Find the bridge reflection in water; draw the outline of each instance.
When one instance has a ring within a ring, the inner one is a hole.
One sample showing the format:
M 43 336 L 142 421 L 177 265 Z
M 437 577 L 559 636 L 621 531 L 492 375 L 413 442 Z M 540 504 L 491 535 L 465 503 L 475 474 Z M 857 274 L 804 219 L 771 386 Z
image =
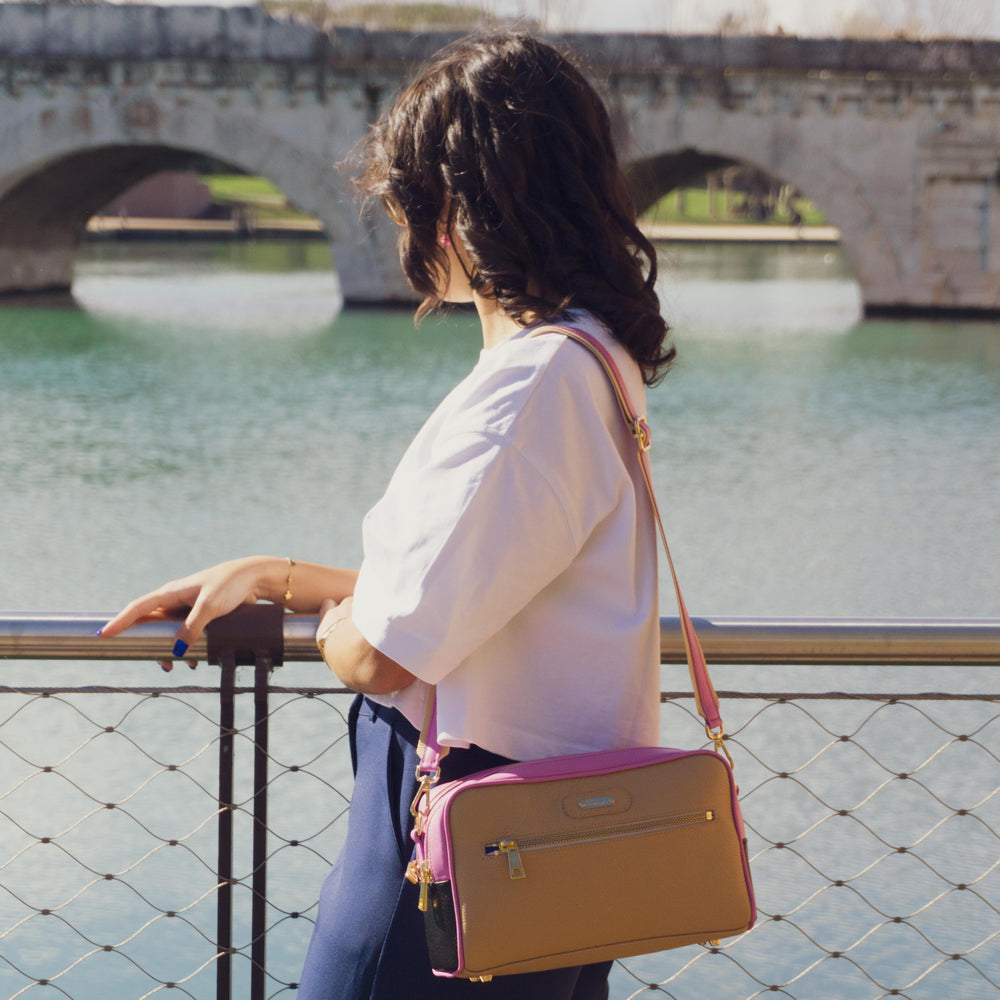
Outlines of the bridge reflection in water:
M 282 687 L 276 662 L 318 659 L 312 640 L 314 617 L 284 617 L 284 649 L 256 649 L 254 666 L 239 667 L 239 641 L 220 638 L 191 652 L 221 662 L 217 685 L 145 684 L 152 659 L 169 649 L 175 625 L 150 622 L 111 642 L 94 637 L 101 615 L 28 614 L 0 617 L 0 657 L 16 660 L 138 659 L 135 686 L 46 687 L 42 668 L 35 684 L 0 687 L 0 992 L 11 998 L 47 985 L 74 999 L 146 997 L 170 988 L 193 998 L 293 995 L 320 885 L 344 835 L 350 784 L 345 718 L 350 695 L 335 687 Z M 715 949 L 695 948 L 625 960 L 612 973 L 613 1000 L 654 992 L 682 998 L 703 991 L 735 999 L 773 990 L 789 997 L 855 1000 L 881 996 L 985 998 L 1000 990 L 1000 760 L 998 753 L 1000 621 L 762 621 L 715 619 L 697 622 L 710 662 L 799 664 L 802 691 L 720 690 L 748 828 L 761 919 L 752 931 Z M 664 741 L 693 748 L 705 739 L 687 690 L 662 694 Z M 936 665 L 934 691 L 883 681 L 888 665 Z M 816 688 L 830 677 L 830 665 L 866 665 L 852 693 Z M 676 621 L 662 620 L 664 663 L 684 661 Z M 600 873 L 594 873 L 594 902 L 601 905 Z

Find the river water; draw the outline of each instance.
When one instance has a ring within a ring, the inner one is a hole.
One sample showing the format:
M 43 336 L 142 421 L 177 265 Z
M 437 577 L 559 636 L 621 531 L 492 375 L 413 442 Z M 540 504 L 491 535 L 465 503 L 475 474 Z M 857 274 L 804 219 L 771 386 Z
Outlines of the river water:
M 428 321 L 417 331 L 406 312 L 339 311 L 338 289 L 323 244 L 107 244 L 86 246 L 75 283 L 76 308 L 7 308 L 0 312 L 0 565 L 0 607 L 8 609 L 114 608 L 137 590 L 206 562 L 257 549 L 352 564 L 360 559 L 359 523 L 423 417 L 475 361 L 479 348 L 475 326 L 467 315 Z M 1000 336 L 992 324 L 861 321 L 858 291 L 835 248 L 691 245 L 664 253 L 661 292 L 680 355 L 676 368 L 649 397 L 658 487 L 690 607 L 698 613 L 726 615 L 1000 616 Z
M 258 550 L 353 566 L 360 560 L 360 521 L 426 414 L 474 364 L 481 346 L 474 320 L 464 313 L 427 321 L 416 331 L 407 312 L 344 311 L 323 243 L 184 244 L 90 243 L 81 253 L 73 302 L 0 309 L 0 610 L 113 610 L 140 591 L 211 562 Z M 682 245 L 663 250 L 661 294 L 679 352 L 676 368 L 648 397 L 657 488 L 689 609 L 697 616 L 1000 617 L 1000 335 L 993 324 L 864 321 L 857 287 L 836 248 Z M 984 690 L 981 671 L 865 671 L 859 668 L 799 676 L 754 667 L 753 683 L 838 688 Z M 6 664 L 4 684 L 44 675 L 46 683 L 122 682 L 127 666 Z M 78 754 L 87 731 L 71 713 L 57 725 L 38 717 L 55 759 L 66 747 L 78 772 L 100 773 L 109 758 Z M 828 975 L 807 996 L 861 996 Z M 82 970 L 71 996 L 98 996 L 103 978 Z M 273 944 L 293 970 L 301 955 L 301 934 Z M 27 718 L 4 713 L 0 741 L 29 732 Z M 314 667 L 286 668 L 284 679 L 320 684 Z M 23 747 L 3 758 L 9 779 L 31 754 Z M 720 687 L 740 687 L 748 668 L 715 674 Z M 25 949 L 43 956 L 44 934 L 24 934 Z M 176 866 L 165 866 L 153 885 L 183 881 Z M 177 671 L 152 683 L 181 684 L 199 676 Z M 288 726 L 287 739 L 301 737 L 309 713 Z M 822 927 L 853 920 L 820 909 Z M 300 875 L 314 890 L 325 861 Z M 765 951 L 773 957 L 796 950 L 777 939 Z M 2 986 L 21 987 L 19 975 L 0 969 Z M 979 979 L 957 996 L 986 996 Z M 666 669 L 664 686 L 683 687 L 684 679 Z M 788 877 L 778 874 L 768 885 L 778 894 Z M 661 613 L 674 613 L 666 584 Z

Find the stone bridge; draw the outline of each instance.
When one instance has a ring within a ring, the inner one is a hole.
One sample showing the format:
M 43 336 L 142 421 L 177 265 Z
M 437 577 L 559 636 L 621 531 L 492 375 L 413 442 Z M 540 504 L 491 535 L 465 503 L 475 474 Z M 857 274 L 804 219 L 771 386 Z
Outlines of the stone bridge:
M 75 255 L 89 217 L 127 187 L 154 172 L 207 155 L 272 180 L 301 208 L 316 215 L 326 226 L 345 297 L 355 303 L 410 299 L 396 264 L 393 227 L 374 217 L 360 222 L 345 170 L 336 169 L 395 91 L 450 35 L 338 29 L 331 33 L 271 19 L 255 8 L 169 7 L 0 3 L 0 292 L 64 289 L 71 285 Z M 726 163 L 749 162 L 792 184 L 815 201 L 842 233 L 842 243 L 869 313 L 1000 314 L 1000 42 L 862 42 L 772 37 L 573 35 L 560 40 L 581 54 L 609 102 L 640 209 L 676 185 Z

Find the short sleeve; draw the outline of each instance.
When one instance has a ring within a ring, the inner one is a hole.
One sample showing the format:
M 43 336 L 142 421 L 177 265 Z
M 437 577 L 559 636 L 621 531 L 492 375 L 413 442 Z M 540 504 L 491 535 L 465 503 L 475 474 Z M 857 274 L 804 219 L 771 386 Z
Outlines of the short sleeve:
M 367 515 L 364 526 L 364 558 L 356 588 L 352 613 L 356 626 L 371 644 L 425 682 L 436 684 L 508 622 L 572 562 L 583 540 L 560 487 L 552 483 L 545 469 L 511 437 L 465 430 L 438 438 L 433 445 L 404 458 L 381 501 Z

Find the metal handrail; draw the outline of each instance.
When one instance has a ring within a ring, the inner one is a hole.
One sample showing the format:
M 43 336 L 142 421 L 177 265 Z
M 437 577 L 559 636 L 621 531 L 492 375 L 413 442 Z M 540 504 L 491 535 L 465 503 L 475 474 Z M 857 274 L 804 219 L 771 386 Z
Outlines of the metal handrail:
M 271 664 L 281 661 L 319 661 L 314 639 L 318 616 L 282 614 L 281 609 L 268 604 L 213 623 L 211 644 L 203 638 L 185 656 L 218 664 L 220 672 L 201 687 L 107 687 L 91 681 L 80 687 L 19 687 L 16 681 L 0 687 L 0 692 L 43 696 L 136 692 L 143 697 L 198 692 L 207 722 L 219 728 L 212 740 L 218 753 L 215 862 L 203 861 L 215 873 L 215 934 L 208 939 L 214 946 L 215 1000 L 231 1000 L 237 989 L 251 1000 L 264 1000 L 277 981 L 266 963 L 271 901 L 268 897 L 269 862 L 276 849 L 299 844 L 275 832 L 268 824 L 272 764 L 277 764 L 278 778 L 300 768 L 280 763 L 268 750 L 273 696 L 311 697 L 344 694 L 344 688 L 280 687 L 272 683 Z M 915 620 L 698 618 L 694 621 L 709 661 L 725 664 L 1000 666 L 1000 620 Z M 0 612 L 0 660 L 169 660 L 179 621 L 162 619 L 144 622 L 110 640 L 95 634 L 110 615 L 84 612 Z M 904 694 L 895 686 L 891 694 L 814 691 L 779 693 L 748 689 L 720 692 L 724 698 L 752 698 L 780 711 L 780 703 L 796 702 L 796 715 L 820 723 L 804 706 L 805 699 L 890 701 L 963 700 L 997 703 L 1000 694 L 926 691 Z M 684 644 L 677 618 L 661 618 L 661 658 L 666 664 L 685 661 Z M 949 745 L 977 747 L 995 757 L 972 731 L 950 732 L 939 726 Z M 251 820 L 249 874 L 234 876 L 245 867 L 246 835 L 237 835 L 236 816 Z M 775 778 L 798 780 L 799 769 L 788 772 L 764 765 L 766 773 L 757 790 Z M 238 665 L 254 664 L 252 687 L 236 686 Z M 235 963 L 249 960 L 249 989 L 234 982 Z M 235 933 L 246 921 L 249 904 L 250 944 L 234 947 Z M 784 850 L 789 845 L 761 834 L 766 852 Z M 855 816 L 855 811 L 817 799 L 832 814 Z M 832 736 L 826 728 L 829 746 L 855 742 L 853 735 Z M 953 815 L 972 815 L 975 809 L 961 804 L 951 807 Z M 888 781 L 907 780 L 913 776 L 891 768 Z M 661 692 L 661 700 L 690 697 L 689 692 Z M 993 707 L 981 729 L 1000 718 Z M 105 802 L 105 808 L 118 809 L 128 800 Z M 218 699 L 218 716 L 207 705 L 213 695 Z M 856 744 L 872 757 L 872 747 L 858 740 Z M 253 696 L 252 723 L 247 715 L 249 695 Z M 735 739 L 745 740 L 743 727 L 737 726 Z M 887 707 L 882 704 L 871 710 L 868 719 Z M 25 673 L 14 668 L 9 673 L 11 679 Z M 106 733 L 117 729 L 95 723 Z M 56 769 L 33 764 L 40 772 Z
M 729 664 L 876 665 L 931 666 L 935 665 L 1000 666 L 1000 619 L 864 619 L 703 617 L 693 619 L 708 661 Z M 138 624 L 122 635 L 108 640 L 95 634 L 111 615 L 91 612 L 0 612 L 0 659 L 76 659 L 119 660 L 170 659 L 178 621 L 160 619 Z M 319 661 L 314 639 L 318 618 L 314 615 L 288 615 L 283 624 L 286 661 Z M 660 618 L 662 663 L 684 663 L 684 643 L 677 618 Z M 206 660 L 207 646 L 204 637 L 189 650 L 185 658 Z

